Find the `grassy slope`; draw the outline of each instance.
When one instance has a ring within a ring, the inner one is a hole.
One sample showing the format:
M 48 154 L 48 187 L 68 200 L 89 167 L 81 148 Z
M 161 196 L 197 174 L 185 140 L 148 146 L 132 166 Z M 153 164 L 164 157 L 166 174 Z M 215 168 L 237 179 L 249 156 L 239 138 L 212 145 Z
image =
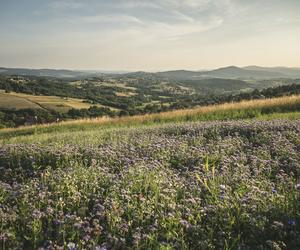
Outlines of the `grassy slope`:
M 0 109 L 5 109 L 9 110 L 16 109 L 14 110 L 23 109 L 40 109 L 41 107 L 35 103 L 21 97 L 11 95 L 3 93 L 0 92 Z
M 38 95 L 38 96 L 21 93 L 17 93 L 13 92 L 9 93 L 4 93 L 3 90 L 0 94 L 0 109 L 14 109 L 19 110 L 17 109 L 31 108 L 35 109 L 36 108 L 42 108 L 50 110 L 54 110 L 63 112 L 67 112 L 70 108 L 81 109 L 88 108 L 93 105 L 86 103 L 84 103 L 82 99 L 70 98 L 65 99 L 61 97 L 55 96 L 42 96 Z M 101 105 L 96 105 L 99 106 Z
M 228 103 L 203 107 L 192 109 L 182 110 L 139 116 L 115 118 L 107 118 L 105 117 L 96 119 L 69 121 L 56 124 L 50 124 L 27 127 L 22 127 L 15 129 L 4 129 L 0 130 L 0 139 L 8 139 L 12 137 L 23 135 L 40 134 L 44 133 L 74 131 L 94 130 L 96 129 L 125 127 L 147 125 L 159 124 L 172 122 L 199 121 L 226 120 L 249 119 L 255 118 L 260 119 L 288 118 L 295 119 L 300 117 L 300 95 L 295 96 L 291 96 L 260 100 L 244 101 L 236 103 Z

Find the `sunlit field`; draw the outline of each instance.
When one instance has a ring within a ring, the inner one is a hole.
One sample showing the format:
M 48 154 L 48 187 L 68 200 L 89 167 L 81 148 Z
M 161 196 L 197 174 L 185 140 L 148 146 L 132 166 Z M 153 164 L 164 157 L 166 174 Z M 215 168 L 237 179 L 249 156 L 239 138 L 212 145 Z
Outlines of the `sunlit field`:
M 34 95 L 19 93 L 12 92 L 8 93 L 3 93 L 5 92 L 0 90 L 0 108 L 17 110 L 29 108 L 36 109 L 41 109 L 54 110 L 62 112 L 66 112 L 72 108 L 76 109 L 80 109 L 87 108 L 91 107 L 93 105 L 86 102 L 82 99 L 74 98 L 68 98 L 56 96 Z M 96 106 L 102 107 L 98 103 Z
M 0 148 L 0 237 L 1 249 L 92 249 L 299 249 L 300 245 L 300 164 L 300 121 L 297 119 L 271 120 L 265 121 L 252 120 L 244 121 L 224 121 L 168 123 L 158 123 L 147 126 L 115 127 L 98 127 L 88 130 L 68 130 L 69 123 L 54 126 L 65 126 L 64 130 L 57 132 L 40 133 L 6 138 Z M 76 123 L 84 126 L 84 120 Z M 89 121 L 91 125 L 98 121 Z M 180 111 L 189 113 L 193 111 Z
M 137 127 L 145 125 L 151 126 L 159 124 L 193 121 L 235 120 L 244 119 L 271 119 L 282 118 L 295 119 L 300 118 L 300 96 L 298 95 L 275 98 L 227 103 L 216 105 L 205 106 L 192 109 L 179 110 L 153 114 L 133 116 L 129 116 L 117 118 L 101 117 L 101 118 L 66 121 L 54 124 L 47 124 L 15 128 L 1 129 L 0 132 L 0 142 L 15 136 L 56 132 L 54 133 L 64 132 L 90 130 L 99 129 L 137 126 Z

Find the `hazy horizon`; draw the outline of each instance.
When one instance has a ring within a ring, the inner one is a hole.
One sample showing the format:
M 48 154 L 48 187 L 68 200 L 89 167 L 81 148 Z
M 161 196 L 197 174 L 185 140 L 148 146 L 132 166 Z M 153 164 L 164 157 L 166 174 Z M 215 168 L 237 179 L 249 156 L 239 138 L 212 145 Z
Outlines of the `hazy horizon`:
M 245 1 L 241 0 L 160 0 L 147 1 L 130 0 L 126 1 L 118 0 L 107 1 L 53 0 L 46 1 L 34 0 L 21 1 L 15 0 L 0 1 L 0 66 L 19 68 L 38 68 L 84 70 L 121 71 L 160 71 L 181 69 L 188 70 L 199 70 L 212 69 L 234 65 L 240 67 L 251 65 L 257 65 L 267 67 L 280 66 L 299 67 L 300 49 L 300 1 L 290 0 Z
M 234 65 L 227 65 L 214 68 L 197 69 L 177 68 L 171 69 L 165 68 L 167 69 L 153 70 L 135 70 L 113 69 L 91 69 L 69 68 L 60 68 L 50 67 L 52 68 L 44 67 L 16 67 L 18 66 L 12 67 L 7 67 L 4 65 L 0 65 L 0 68 L 17 69 L 39 70 L 67 70 L 74 71 L 89 72 L 116 73 L 145 72 L 154 73 L 172 71 L 181 71 L 179 70 L 188 71 L 201 72 L 210 71 L 218 69 L 233 67 L 237 67 L 242 69 L 248 67 L 253 67 L 270 68 L 270 69 L 279 68 L 296 69 L 300 70 L 300 67 L 290 67 L 283 65 L 272 66 L 252 65 L 246 65 L 242 66 Z

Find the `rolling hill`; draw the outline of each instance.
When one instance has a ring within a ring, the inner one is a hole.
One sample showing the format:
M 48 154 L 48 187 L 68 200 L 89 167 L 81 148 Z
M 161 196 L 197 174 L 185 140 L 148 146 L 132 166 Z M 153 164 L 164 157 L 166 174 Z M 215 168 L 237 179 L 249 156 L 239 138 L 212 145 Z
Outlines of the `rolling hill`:
M 274 71 L 258 70 L 249 69 L 241 68 L 234 66 L 230 66 L 228 67 L 220 68 L 218 69 L 202 73 L 202 76 L 210 77 L 231 78 L 243 78 L 241 79 L 250 78 L 258 79 L 277 78 L 284 78 L 289 76 L 284 74 L 283 73 Z
M 0 74 L 3 75 L 10 75 L 31 76 L 44 76 L 48 77 L 69 78 L 77 78 L 91 76 L 96 74 L 92 72 L 75 71 L 71 70 L 60 69 L 62 70 L 52 69 L 36 69 L 16 68 L 7 68 L 1 67 L 0 70 Z
M 185 80 L 182 84 L 189 87 L 193 88 L 199 91 L 204 90 L 208 92 L 217 91 L 215 92 L 223 93 L 227 91 L 231 92 L 242 91 L 248 89 L 253 89 L 257 86 L 254 84 L 252 84 L 242 80 L 236 79 L 213 78 L 208 78 L 206 79 L 201 79 Z
M 249 66 L 242 68 L 248 70 L 261 71 L 274 72 L 283 74 L 286 77 L 296 78 L 300 78 L 300 68 L 296 68 L 282 67 L 266 67 L 252 66 Z
M 63 78 L 79 78 L 101 76 L 105 74 L 108 75 L 119 75 L 137 77 L 137 76 L 150 77 L 167 78 L 171 80 L 190 80 L 195 79 L 212 77 L 236 79 L 236 78 L 245 79 L 251 78 L 256 79 L 285 78 L 300 78 L 300 68 L 276 67 L 269 67 L 249 66 L 245 67 L 229 66 L 207 71 L 200 71 L 178 70 L 158 72 L 145 72 L 141 71 L 137 72 L 131 72 L 97 71 L 90 71 L 70 70 L 40 69 L 10 68 L 0 67 L 0 75 L 44 76 Z
M 173 80 L 191 80 L 207 78 L 213 78 L 244 79 L 264 79 L 287 78 L 300 78 L 300 68 L 276 67 L 270 67 L 248 66 L 243 68 L 234 66 L 229 66 L 227 67 L 219 68 L 214 70 L 204 71 L 199 71 L 177 70 L 161 72 L 156 73 L 156 75 Z

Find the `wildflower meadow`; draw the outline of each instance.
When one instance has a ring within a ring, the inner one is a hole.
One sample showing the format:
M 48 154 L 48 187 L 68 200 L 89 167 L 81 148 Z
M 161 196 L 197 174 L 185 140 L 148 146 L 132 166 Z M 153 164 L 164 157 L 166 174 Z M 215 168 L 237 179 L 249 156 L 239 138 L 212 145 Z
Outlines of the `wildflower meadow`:
M 156 126 L 112 129 L 55 133 L 18 137 L 1 143 L 0 151 L 0 249 L 184 249 L 300 249 L 300 120 L 272 120 L 266 121 L 189 122 L 178 124 L 163 124 Z

